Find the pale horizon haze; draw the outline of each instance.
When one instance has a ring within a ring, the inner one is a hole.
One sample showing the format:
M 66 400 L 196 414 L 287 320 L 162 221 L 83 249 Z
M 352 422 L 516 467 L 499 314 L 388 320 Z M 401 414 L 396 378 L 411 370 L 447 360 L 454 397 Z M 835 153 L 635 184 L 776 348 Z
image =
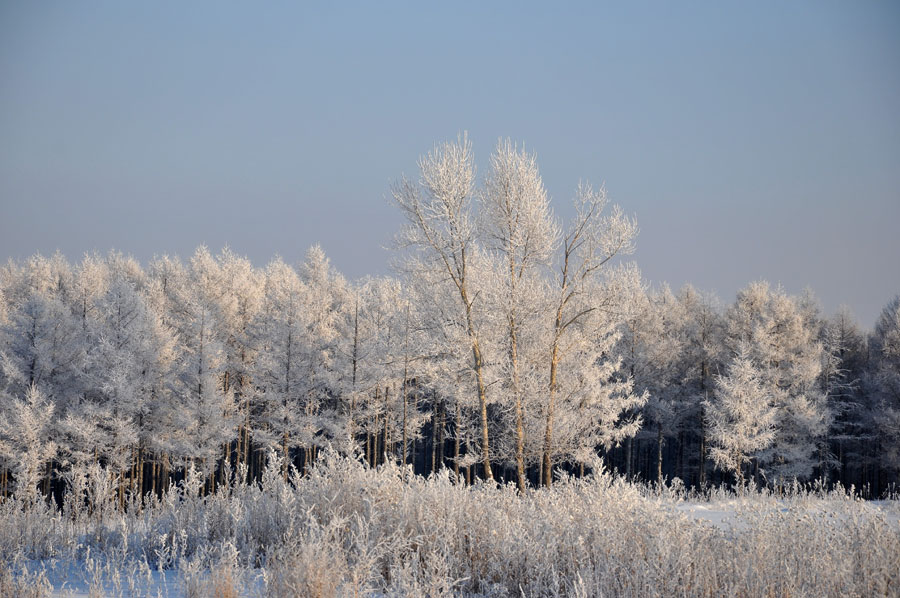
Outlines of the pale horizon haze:
M 401 214 L 388 200 L 390 183 L 404 174 L 415 177 L 417 157 L 467 130 L 482 175 L 498 138 L 508 137 L 535 152 L 556 213 L 565 220 L 579 179 L 605 185 L 612 200 L 637 217 L 641 231 L 633 258 L 649 281 L 678 287 L 689 282 L 728 303 L 749 282 L 763 278 L 795 294 L 810 286 L 829 314 L 846 303 L 864 328 L 871 328 L 882 308 L 900 291 L 900 8 L 897 2 L 628 3 L 627 7 L 588 3 L 315 3 L 224 3 L 0 2 L 0 261 L 62 251 L 73 262 L 89 251 L 119 250 L 145 263 L 155 255 L 176 254 L 187 259 L 201 243 L 216 252 L 226 245 L 261 266 L 277 255 L 296 264 L 312 244 L 320 243 L 336 268 L 350 278 L 389 273 L 391 240 L 401 225 Z

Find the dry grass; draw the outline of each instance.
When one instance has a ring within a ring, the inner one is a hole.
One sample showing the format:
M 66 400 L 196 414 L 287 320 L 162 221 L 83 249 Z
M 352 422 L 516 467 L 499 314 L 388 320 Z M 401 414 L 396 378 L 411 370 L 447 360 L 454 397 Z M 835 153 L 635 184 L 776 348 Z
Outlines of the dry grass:
M 373 471 L 356 462 L 331 455 L 307 477 L 283 481 L 277 459 L 262 486 L 236 484 L 209 498 L 178 490 L 138 512 L 59 519 L 52 511 L 0 505 L 0 562 L 21 563 L 38 557 L 42 563 L 80 561 L 90 549 L 91 559 L 101 559 L 106 577 L 122 570 L 122 586 L 158 567 L 178 570 L 185 596 L 199 598 L 265 595 L 269 597 L 402 596 L 698 596 L 900 596 L 900 508 L 896 501 L 873 505 L 842 492 L 793 489 L 785 495 L 717 492 L 707 498 L 717 503 L 728 502 L 738 521 L 730 528 L 692 519 L 675 507 L 687 497 L 681 489 L 648 489 L 605 474 L 582 480 L 563 480 L 551 489 L 519 495 L 514 488 L 480 484 L 470 487 L 458 486 L 447 476 L 403 480 L 397 467 Z M 7 571 L 4 583 L 18 596 L 21 577 Z
M 52 588 L 48 580 L 42 574 L 34 574 L 22 573 L 14 575 L 6 563 L 0 562 L 0 598 L 49 598 Z

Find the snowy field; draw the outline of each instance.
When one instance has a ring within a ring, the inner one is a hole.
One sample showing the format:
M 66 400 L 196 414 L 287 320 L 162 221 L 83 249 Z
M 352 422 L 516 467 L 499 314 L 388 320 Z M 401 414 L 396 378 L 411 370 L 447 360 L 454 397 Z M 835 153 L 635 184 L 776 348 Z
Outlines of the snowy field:
M 112 495 L 91 505 L 68 505 L 59 513 L 41 505 L 27 508 L 13 501 L 0 505 L 0 596 L 220 597 L 241 596 L 836 596 L 900 596 L 900 503 L 895 500 L 864 502 L 845 493 L 792 489 L 780 494 L 714 491 L 702 497 L 674 489 L 652 490 L 609 475 L 559 481 L 551 490 L 537 490 L 520 497 L 513 487 L 458 486 L 447 476 L 403 481 L 398 468 L 375 469 L 332 455 L 308 477 L 282 481 L 277 463 L 268 471 L 263 486 L 234 484 L 213 496 L 198 497 L 198 479 L 145 506 L 118 513 Z

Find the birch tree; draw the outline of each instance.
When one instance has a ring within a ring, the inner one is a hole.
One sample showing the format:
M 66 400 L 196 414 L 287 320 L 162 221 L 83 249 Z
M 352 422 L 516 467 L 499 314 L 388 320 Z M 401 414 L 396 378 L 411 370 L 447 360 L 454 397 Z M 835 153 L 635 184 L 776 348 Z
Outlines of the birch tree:
M 623 214 L 619 206 L 612 206 L 606 214 L 608 200 L 604 188 L 596 191 L 589 185 L 583 184 L 577 188 L 575 199 L 575 217 L 563 239 L 557 274 L 548 292 L 552 300 L 548 316 L 550 327 L 548 347 L 548 365 L 549 373 L 544 418 L 542 465 L 542 479 L 545 486 L 552 485 L 552 466 L 554 451 L 554 422 L 560 377 L 560 367 L 566 357 L 578 346 L 579 332 L 590 328 L 590 320 L 612 311 L 614 297 L 606 293 L 596 293 L 602 270 L 614 257 L 632 252 L 637 231 L 636 222 Z
M 440 145 L 419 160 L 420 181 L 415 183 L 405 178 L 392 186 L 392 196 L 408 222 L 398 237 L 399 245 L 411 251 L 410 269 L 439 275 L 451 288 L 457 299 L 456 308 L 459 319 L 464 325 L 467 348 L 471 353 L 470 366 L 474 374 L 481 424 L 480 437 L 481 459 L 486 479 L 493 479 L 489 437 L 488 404 L 482 334 L 479 319 L 484 303 L 479 289 L 472 286 L 474 260 L 477 250 L 477 228 L 473 205 L 475 186 L 475 169 L 471 144 L 465 135 L 456 141 Z
M 499 258 L 500 275 L 497 280 L 499 303 L 498 307 L 505 320 L 507 343 L 508 374 L 506 378 L 506 387 L 514 405 L 515 429 L 515 462 L 519 492 L 525 491 L 525 410 L 523 392 L 523 361 L 520 357 L 520 338 L 529 332 L 521 330 L 535 319 L 544 300 L 539 291 L 543 291 L 540 281 L 541 267 L 547 263 L 558 242 L 559 234 L 538 169 L 535 156 L 517 148 L 510 140 L 499 142 L 496 151 L 491 157 L 491 169 L 481 197 L 483 207 L 482 214 L 488 246 Z

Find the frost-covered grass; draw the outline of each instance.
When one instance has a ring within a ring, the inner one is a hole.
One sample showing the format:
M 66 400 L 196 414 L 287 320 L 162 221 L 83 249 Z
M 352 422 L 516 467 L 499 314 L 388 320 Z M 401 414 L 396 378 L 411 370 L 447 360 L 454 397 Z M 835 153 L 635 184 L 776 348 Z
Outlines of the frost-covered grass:
M 607 474 L 559 481 L 552 489 L 518 495 L 513 487 L 455 485 L 448 475 L 402 480 L 398 468 L 369 469 L 353 461 L 329 454 L 310 476 L 283 482 L 274 462 L 261 485 L 233 484 L 212 496 L 198 497 L 199 478 L 144 506 L 119 513 L 112 495 L 91 507 L 71 505 L 62 511 L 10 501 L 0 505 L 0 596 L 140 596 L 201 597 L 256 596 L 450 596 L 900 596 L 900 507 L 897 500 L 866 503 L 844 492 L 791 489 L 783 494 L 711 492 L 699 497 L 676 489 L 653 490 Z

